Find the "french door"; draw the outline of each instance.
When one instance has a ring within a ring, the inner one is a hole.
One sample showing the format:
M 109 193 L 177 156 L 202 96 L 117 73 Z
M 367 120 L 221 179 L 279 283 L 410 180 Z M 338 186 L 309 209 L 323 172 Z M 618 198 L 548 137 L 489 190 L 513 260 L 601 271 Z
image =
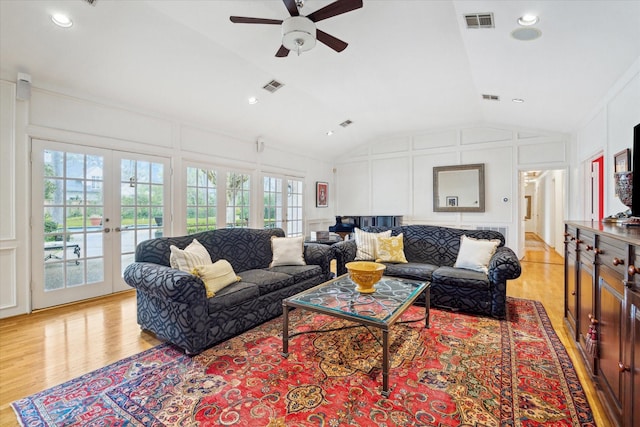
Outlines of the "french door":
M 264 214 L 263 219 L 265 228 L 280 228 L 284 229 L 287 235 L 291 237 L 303 235 L 303 181 L 298 178 L 269 175 L 264 175 L 263 180 Z
M 139 242 L 162 235 L 169 219 L 170 175 L 169 159 L 164 158 L 33 139 L 32 151 L 32 309 L 38 309 L 104 295 L 131 288 L 122 279 L 122 271 L 134 260 L 135 248 Z

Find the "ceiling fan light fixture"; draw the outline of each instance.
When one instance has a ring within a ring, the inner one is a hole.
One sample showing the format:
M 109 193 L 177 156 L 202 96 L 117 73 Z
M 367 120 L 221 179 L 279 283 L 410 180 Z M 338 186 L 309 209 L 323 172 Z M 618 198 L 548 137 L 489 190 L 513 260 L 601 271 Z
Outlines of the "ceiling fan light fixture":
M 309 19 L 303 16 L 293 16 L 284 20 L 282 24 L 282 45 L 289 50 L 296 52 L 299 54 L 312 49 L 316 43 L 316 28 L 314 23 Z

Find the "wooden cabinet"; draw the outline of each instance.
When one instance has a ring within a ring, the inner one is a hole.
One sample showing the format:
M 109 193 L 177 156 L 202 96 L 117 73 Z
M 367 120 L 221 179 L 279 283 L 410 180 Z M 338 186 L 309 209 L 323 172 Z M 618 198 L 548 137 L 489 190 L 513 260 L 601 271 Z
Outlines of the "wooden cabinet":
M 640 229 L 614 225 L 570 222 L 565 225 L 565 323 L 581 352 L 585 364 L 598 388 L 600 397 L 607 408 L 611 419 L 616 426 L 640 427 L 640 391 Z M 595 329 L 597 341 L 595 346 L 588 340 L 591 328 Z

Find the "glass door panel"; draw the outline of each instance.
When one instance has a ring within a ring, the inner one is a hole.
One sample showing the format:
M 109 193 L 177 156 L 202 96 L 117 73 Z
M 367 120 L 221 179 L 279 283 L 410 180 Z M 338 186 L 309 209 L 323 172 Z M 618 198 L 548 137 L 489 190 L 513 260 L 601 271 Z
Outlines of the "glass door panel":
M 109 151 L 92 149 L 42 141 L 34 141 L 34 159 L 39 161 L 39 168 L 34 161 L 33 176 L 33 203 L 42 209 L 34 209 L 33 252 L 33 308 L 41 308 L 105 294 L 110 288 L 110 260 L 105 255 L 105 229 L 103 225 L 105 193 L 104 174 L 109 162 Z

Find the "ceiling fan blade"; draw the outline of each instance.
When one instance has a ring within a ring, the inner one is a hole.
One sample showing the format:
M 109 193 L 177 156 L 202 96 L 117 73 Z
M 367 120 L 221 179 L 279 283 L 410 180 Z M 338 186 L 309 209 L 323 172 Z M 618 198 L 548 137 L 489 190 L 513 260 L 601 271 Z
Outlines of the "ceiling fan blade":
M 282 20 L 269 19 L 259 18 L 244 17 L 234 16 L 230 17 L 231 22 L 235 23 L 258 24 L 269 24 L 278 25 L 282 24 Z
M 316 36 L 317 40 L 318 40 L 337 52 L 342 52 L 349 44 L 329 34 L 318 29 L 316 29 Z
M 286 47 L 282 46 L 281 46 L 279 50 L 277 52 L 275 56 L 278 57 L 287 57 L 290 51 Z
M 314 22 L 316 22 L 335 16 L 360 8 L 364 5 L 362 0 L 338 0 L 306 16 L 309 19 Z
M 299 12 L 295 0 L 283 0 L 283 1 L 291 16 L 299 16 Z

